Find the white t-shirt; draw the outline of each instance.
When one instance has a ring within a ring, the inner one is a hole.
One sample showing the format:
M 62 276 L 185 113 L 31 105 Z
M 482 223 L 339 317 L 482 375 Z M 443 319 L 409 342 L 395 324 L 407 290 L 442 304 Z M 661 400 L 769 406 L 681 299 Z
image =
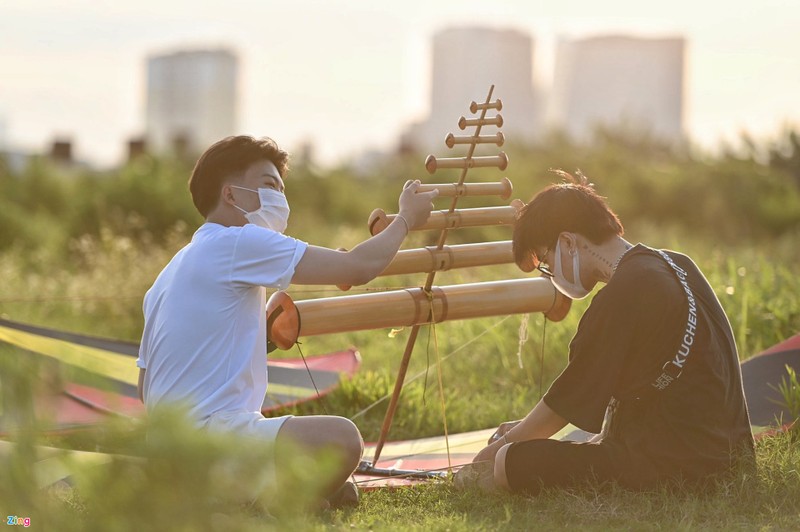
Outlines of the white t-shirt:
M 201 425 L 215 412 L 260 412 L 267 386 L 265 287 L 286 289 L 307 247 L 306 243 L 251 224 L 239 227 L 229 227 L 206 222 L 195 233 L 191 242 L 176 254 L 145 295 L 143 307 L 145 322 L 137 366 L 146 369 L 143 391 L 144 401 L 149 412 L 162 403 L 177 403 L 189 408 L 190 415 Z

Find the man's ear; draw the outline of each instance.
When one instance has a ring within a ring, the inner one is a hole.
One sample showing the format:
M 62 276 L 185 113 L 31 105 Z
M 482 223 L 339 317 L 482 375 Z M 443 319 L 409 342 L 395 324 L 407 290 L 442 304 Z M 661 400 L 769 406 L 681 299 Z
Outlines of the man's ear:
M 221 201 L 231 205 L 235 205 L 235 199 L 234 199 L 231 185 L 228 183 L 223 183 L 220 190 L 220 195 Z
M 577 252 L 578 246 L 577 235 L 573 233 L 564 231 L 559 234 L 559 239 L 561 242 L 561 248 L 566 251 L 571 255 Z

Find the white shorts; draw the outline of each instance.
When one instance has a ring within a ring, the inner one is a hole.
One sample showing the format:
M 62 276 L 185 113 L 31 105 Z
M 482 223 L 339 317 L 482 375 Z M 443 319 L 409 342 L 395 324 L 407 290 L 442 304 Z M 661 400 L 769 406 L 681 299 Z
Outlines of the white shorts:
M 285 421 L 292 417 L 291 415 L 272 418 L 266 418 L 259 412 L 219 412 L 211 415 L 205 423 L 205 427 L 209 430 L 235 434 L 256 439 L 260 441 L 274 443 L 280 429 Z
M 206 431 L 219 432 L 247 438 L 255 441 L 273 444 L 276 440 L 278 433 L 284 422 L 293 416 L 288 415 L 275 418 L 266 418 L 259 412 L 219 412 L 211 415 L 205 424 Z M 243 486 L 236 485 L 235 490 L 243 489 L 244 493 L 240 495 L 242 502 L 254 499 L 269 486 L 276 486 L 274 452 L 270 452 L 271 459 L 269 464 L 264 464 L 264 468 L 260 468 L 260 475 L 253 485 Z

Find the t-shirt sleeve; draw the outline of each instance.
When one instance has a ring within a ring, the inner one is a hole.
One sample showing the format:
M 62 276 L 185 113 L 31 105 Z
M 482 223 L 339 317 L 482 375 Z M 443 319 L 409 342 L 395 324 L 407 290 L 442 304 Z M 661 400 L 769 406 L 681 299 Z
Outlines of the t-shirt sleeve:
M 143 335 L 142 340 L 139 345 L 138 356 L 136 362 L 136 366 L 141 369 L 146 369 L 147 367 L 146 347 L 147 343 L 146 341 L 147 329 L 145 324 L 145 330 L 143 331 Z M 149 293 L 145 295 L 145 300 L 143 303 L 143 311 L 144 317 L 148 315 L 146 307 L 147 298 Z
M 632 356 L 639 356 L 635 345 L 640 330 L 646 328 L 651 321 L 661 319 L 658 301 L 664 301 L 664 290 L 670 290 L 661 279 L 655 280 L 650 276 L 635 274 L 613 286 L 609 285 L 597 294 L 581 320 L 576 333 L 569 347 L 569 363 L 544 396 L 544 401 L 550 408 L 576 426 L 592 433 L 600 433 L 607 406 L 616 391 L 620 388 L 621 378 Z
M 236 245 L 231 273 L 231 282 L 252 285 L 256 285 L 284 289 L 288 287 L 297 265 L 301 259 L 308 245 L 304 242 L 270 230 L 248 224 L 243 227 Z

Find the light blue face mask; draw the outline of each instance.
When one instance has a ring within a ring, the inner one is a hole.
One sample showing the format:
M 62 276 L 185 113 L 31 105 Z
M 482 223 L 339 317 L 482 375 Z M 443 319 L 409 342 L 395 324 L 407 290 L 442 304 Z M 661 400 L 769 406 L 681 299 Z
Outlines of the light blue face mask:
M 590 292 L 583 285 L 580 278 L 580 265 L 579 254 L 576 249 L 572 254 L 572 264 L 574 280 L 571 282 L 566 280 L 563 273 L 561 257 L 560 242 L 560 238 L 556 243 L 553 276 L 552 281 L 554 285 L 561 293 L 574 300 L 579 300 L 587 297 Z
M 246 211 L 237 205 L 233 205 L 244 213 L 245 217 L 249 223 L 275 231 L 279 233 L 283 233 L 288 225 L 288 218 L 290 213 L 290 209 L 285 195 L 279 191 L 268 188 L 260 188 L 256 190 L 234 185 L 232 187 L 256 193 L 259 195 L 260 205 L 259 209 L 251 212 Z

